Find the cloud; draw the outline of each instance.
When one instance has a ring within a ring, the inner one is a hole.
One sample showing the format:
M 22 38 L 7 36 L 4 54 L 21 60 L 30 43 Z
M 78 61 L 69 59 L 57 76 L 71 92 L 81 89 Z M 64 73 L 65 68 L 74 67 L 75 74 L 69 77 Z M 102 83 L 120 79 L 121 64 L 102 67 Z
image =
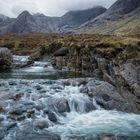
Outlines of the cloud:
M 103 6 L 107 8 L 113 4 L 116 0 L 0 0 L 0 13 L 11 17 L 15 17 L 19 15 L 22 11 L 27 10 L 32 13 L 42 13 L 49 16 L 60 16 L 64 14 L 66 12 L 70 10 L 76 10 L 85 9 L 93 7 L 97 5 L 99 5 Z

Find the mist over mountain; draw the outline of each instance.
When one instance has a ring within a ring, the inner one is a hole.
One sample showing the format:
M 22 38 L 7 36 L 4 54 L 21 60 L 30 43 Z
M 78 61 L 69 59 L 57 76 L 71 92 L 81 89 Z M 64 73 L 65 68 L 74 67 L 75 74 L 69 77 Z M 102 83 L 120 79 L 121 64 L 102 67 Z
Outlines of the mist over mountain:
M 90 20 L 93 19 L 106 11 L 107 10 L 103 7 L 99 6 L 93 8 L 85 10 L 71 11 L 67 13 L 61 17 L 49 17 L 42 14 L 38 14 L 32 15 L 27 11 L 23 11 L 18 17 L 12 20 L 11 21 L 7 26 L 7 24 L 3 24 L 2 25 L 3 21 L 1 21 L 2 26 L 0 26 L 0 32 L 1 34 L 6 33 L 11 33 L 9 32 L 16 33 L 21 33 L 40 32 L 68 32 L 70 28 L 71 29 L 75 28 L 79 26 L 85 22 Z M 5 18 L 4 22 L 8 21 Z M 9 17 L 8 19 L 10 19 Z
M 31 14 L 28 10 L 22 12 L 17 18 L 10 18 L 6 16 L 2 15 L 0 15 L 0 34 L 11 33 L 28 33 L 33 32 L 52 33 L 50 32 L 57 33 L 90 33 L 111 34 L 139 34 L 140 24 L 140 1 L 138 0 L 117 0 L 111 7 L 107 9 L 101 6 L 96 6 L 92 8 L 88 9 L 80 10 L 72 10 L 68 12 L 66 12 L 63 16 L 59 17 L 55 17 L 47 16 L 42 13 L 35 14 Z
M 80 32 L 94 33 L 109 34 L 127 34 L 140 33 L 139 31 L 140 27 L 140 1 L 138 0 L 119 0 L 115 2 L 106 12 L 94 19 L 89 21 L 81 26 L 80 28 Z

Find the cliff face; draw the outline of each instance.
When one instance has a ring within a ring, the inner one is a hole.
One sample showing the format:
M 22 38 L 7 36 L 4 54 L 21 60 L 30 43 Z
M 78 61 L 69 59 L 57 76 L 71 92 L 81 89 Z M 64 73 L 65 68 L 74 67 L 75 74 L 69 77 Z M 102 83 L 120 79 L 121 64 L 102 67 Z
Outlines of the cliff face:
M 97 89 L 91 92 L 95 93 L 94 94 L 94 97 L 96 97 L 96 101 L 104 107 L 104 108 L 109 109 L 117 108 L 117 109 L 122 111 L 140 113 L 140 73 L 139 75 L 140 67 L 140 62 L 139 58 L 140 54 L 139 49 L 139 44 L 132 46 L 125 46 L 122 48 L 119 47 L 114 50 L 105 45 L 105 49 L 108 50 L 107 52 L 103 51 L 103 48 L 99 51 L 99 47 L 103 47 L 103 45 L 104 44 L 99 44 L 101 45 L 97 45 L 94 49 L 83 47 L 85 46 L 79 47 L 72 47 L 64 51 L 67 48 L 62 48 L 54 53 L 53 64 L 56 68 L 61 69 L 65 68 L 71 71 L 81 72 L 88 75 L 101 79 L 107 83 L 98 89 L 103 91 L 100 91 L 99 94 L 93 92 L 98 91 Z M 114 94 L 113 97 L 117 96 L 116 97 L 116 99 L 110 97 Z

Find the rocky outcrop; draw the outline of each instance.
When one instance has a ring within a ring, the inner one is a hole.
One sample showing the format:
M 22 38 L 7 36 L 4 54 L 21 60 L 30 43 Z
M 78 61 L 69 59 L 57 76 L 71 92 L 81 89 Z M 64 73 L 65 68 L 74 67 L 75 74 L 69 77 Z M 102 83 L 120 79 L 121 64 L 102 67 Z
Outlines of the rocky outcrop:
M 0 70 L 7 69 L 11 68 L 12 62 L 12 54 L 10 50 L 6 48 L 0 48 Z
M 95 51 L 95 49 L 91 50 L 89 50 L 85 47 L 81 48 L 77 46 L 78 47 L 69 47 L 68 53 L 67 53 L 63 56 L 59 55 L 59 54 L 53 57 L 53 63 L 56 68 L 61 69 L 65 68 L 71 71 L 83 73 L 88 75 L 93 76 L 99 79 L 101 79 L 105 82 L 91 91 L 95 97 L 96 101 L 104 108 L 109 109 L 115 109 L 127 112 L 131 112 L 140 113 L 140 74 L 139 76 L 140 66 L 139 59 L 135 58 L 131 58 L 127 60 L 122 62 L 122 60 L 118 59 L 118 55 L 109 58 L 109 56 L 105 56 Z M 88 91 L 85 87 L 83 91 Z M 122 55 L 122 52 L 119 54 Z
M 61 48 L 54 53 L 54 56 L 66 56 L 68 53 L 68 48 L 67 47 L 63 47 Z

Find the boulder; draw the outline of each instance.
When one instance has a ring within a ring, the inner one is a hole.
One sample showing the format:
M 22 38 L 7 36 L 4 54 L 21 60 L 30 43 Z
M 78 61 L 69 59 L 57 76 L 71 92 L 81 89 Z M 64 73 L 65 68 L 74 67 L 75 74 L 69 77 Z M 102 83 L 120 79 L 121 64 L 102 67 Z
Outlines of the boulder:
M 63 100 L 59 100 L 56 104 L 57 109 L 59 113 L 70 112 L 70 108 L 67 100 L 65 99 L 61 99 Z
M 128 112 L 133 112 L 138 113 L 140 112 L 139 103 L 140 105 L 139 101 L 136 96 L 132 94 L 129 91 L 125 90 L 123 91 L 119 90 L 118 92 L 117 88 L 110 84 L 106 82 L 102 82 L 102 83 L 96 86 L 92 87 L 90 87 L 90 89 L 93 95 L 92 95 L 95 99 L 97 103 L 98 104 L 103 108 L 109 110 L 115 109 L 119 111 Z
M 48 115 L 48 119 L 53 122 L 57 122 L 57 119 L 55 113 L 49 110 L 45 109 L 44 112 L 44 113 Z
M 10 50 L 6 48 L 0 48 L 0 70 L 7 69 L 11 68 L 12 62 L 12 54 Z
M 49 126 L 48 122 L 45 120 L 40 120 L 35 122 L 35 127 L 39 128 L 40 129 L 48 128 Z
M 55 52 L 54 51 L 54 55 L 55 57 L 60 56 L 66 56 L 68 53 L 69 52 L 67 47 L 63 47 L 59 49 Z
M 122 66 L 122 67 L 119 72 L 119 74 L 123 79 L 125 83 L 125 85 L 128 85 L 131 91 L 134 92 L 135 95 L 139 97 L 140 97 L 140 64 L 136 62 L 130 61 L 128 62 Z

